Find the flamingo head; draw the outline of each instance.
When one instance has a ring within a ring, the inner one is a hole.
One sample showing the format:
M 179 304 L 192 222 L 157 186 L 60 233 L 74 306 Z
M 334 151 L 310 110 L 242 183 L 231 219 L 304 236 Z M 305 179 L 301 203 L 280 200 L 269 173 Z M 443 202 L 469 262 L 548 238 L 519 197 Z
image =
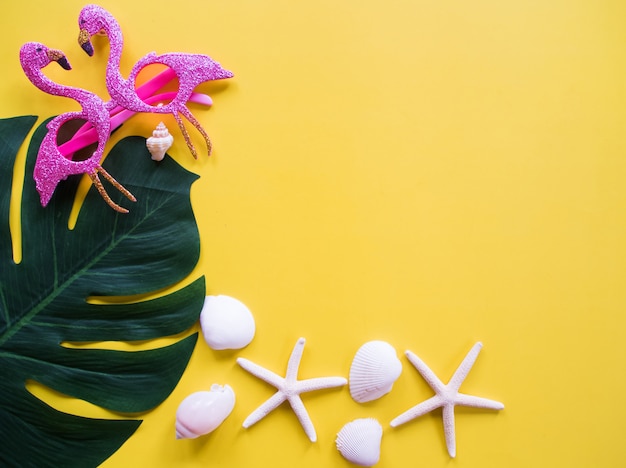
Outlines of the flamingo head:
M 112 16 L 104 9 L 97 5 L 87 5 L 80 12 L 78 21 L 80 30 L 78 40 L 80 46 L 89 56 L 93 56 L 94 52 L 93 46 L 91 42 L 91 37 L 98 34 L 101 34 L 105 29 L 106 21 Z
M 61 67 L 67 70 L 72 69 L 65 55 L 59 50 L 51 49 L 40 43 L 36 42 L 30 42 L 23 45 L 20 50 L 20 61 L 24 70 L 39 70 L 45 67 L 53 61 L 57 62 Z

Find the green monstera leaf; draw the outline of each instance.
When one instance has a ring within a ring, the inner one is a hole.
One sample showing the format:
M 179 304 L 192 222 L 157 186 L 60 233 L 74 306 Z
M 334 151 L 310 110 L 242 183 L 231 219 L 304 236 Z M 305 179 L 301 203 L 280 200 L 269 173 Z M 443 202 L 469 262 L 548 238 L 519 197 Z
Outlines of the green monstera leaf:
M 113 200 L 130 208 L 130 214 L 120 214 L 110 209 L 93 188 L 88 193 L 73 230 L 66 228 L 79 179 L 73 176 L 61 183 L 47 208 L 41 208 L 32 177 L 37 150 L 46 130 L 44 123 L 34 133 L 28 150 L 21 208 L 23 258 L 17 265 L 13 260 L 11 234 L 9 228 L 9 202 L 14 161 L 19 148 L 37 119 L 31 116 L 0 120 L 0 441 L 0 466 L 79 466 L 97 466 L 119 448 L 142 422 L 124 414 L 106 419 L 87 418 L 58 411 L 29 392 L 26 383 L 32 380 L 69 396 L 87 401 L 117 413 L 138 413 L 152 409 L 170 394 L 184 371 L 197 339 L 197 332 L 166 347 L 137 351 L 125 351 L 67 345 L 87 342 L 148 340 L 178 334 L 190 328 L 199 317 L 205 294 L 204 277 L 172 293 L 145 301 L 142 296 L 169 287 L 187 277 L 199 259 L 199 237 L 189 198 L 190 185 L 197 177 L 168 158 L 158 165 L 147 157 L 144 138 L 129 137 L 114 146 L 103 166 L 139 199 L 133 204 L 109 187 Z M 108 297 L 138 295 L 136 301 L 107 300 Z

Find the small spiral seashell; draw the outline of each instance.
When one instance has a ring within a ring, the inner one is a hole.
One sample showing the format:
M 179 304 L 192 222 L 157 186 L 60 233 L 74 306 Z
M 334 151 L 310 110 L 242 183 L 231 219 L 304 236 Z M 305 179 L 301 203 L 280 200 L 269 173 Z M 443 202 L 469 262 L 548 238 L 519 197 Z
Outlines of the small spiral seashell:
M 206 296 L 203 308 L 200 315 L 200 322 L 203 336 L 209 347 L 215 350 L 240 349 L 248 345 L 252 340 L 255 334 L 255 322 L 252 313 L 243 303 L 236 299 L 225 295 Z
M 346 424 L 337 435 L 336 440 L 336 445 L 338 450 L 345 459 L 357 465 L 362 466 L 370 467 L 378 463 L 380 456 L 380 449 L 383 431 L 379 422 L 373 418 L 364 418 L 355 420 Z
M 162 161 L 166 153 L 173 143 L 173 136 L 170 134 L 168 129 L 163 122 L 160 122 L 152 134 L 153 135 L 146 140 L 146 145 L 151 155 L 151 158 L 156 161 Z
M 177 410 L 176 417 L 176 439 L 192 439 L 209 433 L 216 429 L 229 415 L 233 410 L 235 402 L 235 396 L 234 392 L 230 386 L 214 384 L 209 391 L 202 391 L 194 393 L 190 395 L 182 401 Z
M 349 377 L 349 387 L 352 398 L 359 403 L 364 403 L 377 399 L 390 392 L 395 382 L 401 373 L 402 365 L 396 354 L 395 349 L 389 343 L 382 341 L 370 341 L 361 346 L 357 352 L 352 362 Z

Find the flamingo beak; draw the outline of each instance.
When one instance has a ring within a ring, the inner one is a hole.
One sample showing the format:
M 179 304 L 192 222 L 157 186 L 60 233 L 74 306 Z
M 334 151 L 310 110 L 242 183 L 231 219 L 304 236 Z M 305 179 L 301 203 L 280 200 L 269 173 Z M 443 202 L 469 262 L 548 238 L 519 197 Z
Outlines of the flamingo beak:
M 47 53 L 48 57 L 51 61 L 56 61 L 63 69 L 67 70 L 71 70 L 71 67 L 65 55 L 60 50 L 52 49 L 48 49 Z
M 94 56 L 94 50 L 90 40 L 90 36 L 89 32 L 85 29 L 81 29 L 79 33 L 78 42 L 82 49 L 90 56 Z

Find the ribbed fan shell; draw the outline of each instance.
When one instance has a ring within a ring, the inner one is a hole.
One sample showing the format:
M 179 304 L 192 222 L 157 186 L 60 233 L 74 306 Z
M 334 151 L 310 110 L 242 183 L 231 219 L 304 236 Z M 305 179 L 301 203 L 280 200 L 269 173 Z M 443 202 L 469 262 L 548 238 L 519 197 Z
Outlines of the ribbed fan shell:
M 357 465 L 369 467 L 375 465 L 380 460 L 380 448 L 383 430 L 381 424 L 375 419 L 369 418 L 355 420 L 346 424 L 337 435 L 336 442 L 337 448 L 345 459 Z
M 402 369 L 402 365 L 393 346 L 383 341 L 371 341 L 364 344 L 357 352 L 351 364 L 349 379 L 350 394 L 355 401 L 362 403 L 377 399 L 390 392 Z

